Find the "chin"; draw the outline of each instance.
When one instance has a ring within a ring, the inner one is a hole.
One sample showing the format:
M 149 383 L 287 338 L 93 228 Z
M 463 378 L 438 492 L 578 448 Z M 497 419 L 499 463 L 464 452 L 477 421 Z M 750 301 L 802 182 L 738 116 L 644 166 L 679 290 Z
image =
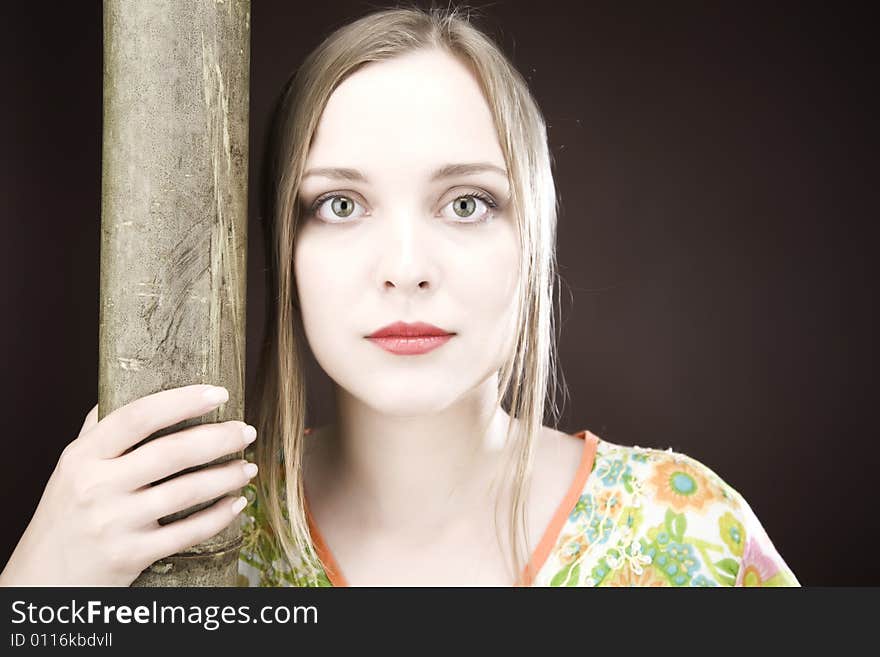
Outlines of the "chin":
M 349 389 L 349 393 L 376 411 L 389 416 L 402 417 L 428 415 L 439 413 L 454 403 L 464 391 L 455 391 L 438 387 L 434 385 L 421 385 L 411 382 L 409 386 L 400 387 L 389 385 L 371 385 L 361 388 Z

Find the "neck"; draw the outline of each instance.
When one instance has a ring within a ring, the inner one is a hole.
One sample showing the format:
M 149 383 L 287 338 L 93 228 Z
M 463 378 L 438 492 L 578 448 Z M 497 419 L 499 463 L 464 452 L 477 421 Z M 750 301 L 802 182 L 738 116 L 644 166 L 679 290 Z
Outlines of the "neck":
M 497 378 L 496 374 L 453 405 L 435 413 L 408 416 L 392 415 L 376 410 L 336 387 L 337 421 L 329 433 L 324 472 L 333 479 L 333 496 L 347 505 L 349 512 L 356 513 L 364 528 L 403 536 L 420 536 L 448 529 L 479 508 L 488 508 L 495 498 L 494 479 L 507 445 L 508 414 L 496 403 Z

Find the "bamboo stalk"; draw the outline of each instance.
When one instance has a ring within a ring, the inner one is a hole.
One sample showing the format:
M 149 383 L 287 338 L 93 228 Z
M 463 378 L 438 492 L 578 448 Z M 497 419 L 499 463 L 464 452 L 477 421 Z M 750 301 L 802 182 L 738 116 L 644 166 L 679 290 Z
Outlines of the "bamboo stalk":
M 210 414 L 172 426 L 147 438 L 153 439 L 195 424 L 244 418 L 244 401 L 250 29 L 250 0 L 103 0 L 104 49 L 99 363 L 99 408 L 101 417 L 133 400 L 156 391 L 196 383 L 223 385 L 231 392 L 229 402 Z M 234 586 L 241 537 L 237 520 L 210 540 L 150 566 L 132 586 Z M 168 523 L 208 505 L 203 504 L 159 520 Z M 241 452 L 211 463 L 242 457 Z

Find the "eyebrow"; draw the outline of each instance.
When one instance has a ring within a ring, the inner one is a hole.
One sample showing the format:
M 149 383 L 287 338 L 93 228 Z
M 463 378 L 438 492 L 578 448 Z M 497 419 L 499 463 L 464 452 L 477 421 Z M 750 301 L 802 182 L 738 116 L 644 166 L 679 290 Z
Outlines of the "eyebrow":
M 446 164 L 435 171 L 430 177 L 431 182 L 446 178 L 489 172 L 497 173 L 507 178 L 506 170 L 493 164 L 484 162 L 466 163 Z M 303 179 L 312 176 L 320 176 L 330 178 L 367 183 L 368 180 L 364 173 L 356 169 L 337 167 L 319 167 L 310 169 L 304 173 Z

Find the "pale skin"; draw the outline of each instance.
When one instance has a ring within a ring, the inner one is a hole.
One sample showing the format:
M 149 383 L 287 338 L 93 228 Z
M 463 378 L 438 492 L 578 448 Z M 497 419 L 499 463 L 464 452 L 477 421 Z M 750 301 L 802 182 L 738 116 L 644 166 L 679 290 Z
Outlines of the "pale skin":
M 325 169 L 324 173 L 304 177 L 299 197 L 306 208 L 329 193 L 346 198 L 344 206 L 329 196 L 302 222 L 295 251 L 295 273 L 307 340 L 316 360 L 336 384 L 336 422 L 319 430 L 308 442 L 304 477 L 307 495 L 315 520 L 350 585 L 512 585 L 515 579 L 506 568 L 493 521 L 495 494 L 503 495 L 497 521 L 507 550 L 510 481 L 499 488 L 492 483 L 504 454 L 507 416 L 496 400 L 498 372 L 512 343 L 518 267 L 518 245 L 504 160 L 488 105 L 472 72 L 454 57 L 440 51 L 421 51 L 363 67 L 337 87 L 323 112 L 304 170 Z M 534 549 L 573 478 L 583 451 L 583 440 L 545 426 L 536 444 L 533 482 L 527 506 L 530 547 Z M 448 343 L 424 355 L 396 355 L 379 348 L 364 337 L 393 321 L 426 322 L 456 334 Z M 490 164 L 493 169 L 433 179 L 434 172 L 448 164 Z M 497 209 L 476 199 L 462 217 L 454 211 L 454 200 L 475 192 L 491 197 Z M 358 170 L 366 180 L 330 175 L 329 167 Z
M 254 439 L 243 431 L 249 426 L 238 420 L 197 425 L 161 437 L 128 451 L 148 436 L 184 420 L 201 416 L 218 407 L 223 400 L 209 400 L 202 395 L 213 386 L 196 384 L 153 393 L 121 406 L 98 421 L 98 406 L 91 408 L 77 437 L 65 447 L 30 522 L 0 576 L 1 586 L 62 585 L 128 586 L 149 564 L 210 538 L 234 521 L 241 508 L 234 506 L 238 490 L 256 474 L 245 468 L 246 462 L 238 459 L 182 475 L 157 485 L 149 485 L 182 470 L 240 451 Z M 214 504 L 178 521 L 160 527 L 157 519 L 220 497 Z
M 351 585 L 512 585 L 515 579 L 505 567 L 510 482 L 492 483 L 505 450 L 506 414 L 495 401 L 498 372 L 511 345 L 517 274 L 517 242 L 506 176 L 489 170 L 431 180 L 431 174 L 447 164 L 482 163 L 505 169 L 488 106 L 471 72 L 448 54 L 428 50 L 364 67 L 337 88 L 323 113 L 306 167 L 342 167 L 361 170 L 367 182 L 308 176 L 300 193 L 306 204 L 328 191 L 342 193 L 356 204 L 347 224 L 332 223 L 330 200 L 301 226 L 295 254 L 296 280 L 309 347 L 336 385 L 336 423 L 318 429 L 308 440 L 303 474 L 309 503 L 317 523 Z M 0 585 L 129 585 L 149 564 L 210 538 L 237 518 L 239 490 L 256 474 L 239 459 L 149 485 L 170 475 L 242 450 L 254 437 L 240 420 L 200 424 L 130 449 L 159 430 L 212 411 L 223 402 L 203 399 L 206 384 L 164 390 L 135 400 L 98 419 L 97 405 L 87 414 L 78 436 L 66 446 L 29 524 L 0 576 Z M 544 426 L 536 444 L 533 481 L 527 501 L 529 546 L 534 549 L 574 476 L 583 451 L 583 440 Z M 428 322 L 457 334 L 441 348 L 415 357 L 389 354 L 364 338 L 375 329 L 398 320 Z M 476 191 L 497 201 L 495 210 L 474 200 L 469 217 L 455 214 L 452 201 Z M 216 504 L 163 527 L 157 519 L 215 498 Z M 496 493 L 501 499 L 498 530 L 504 541 L 498 546 L 493 514 Z M 488 221 L 467 226 L 488 211 Z

